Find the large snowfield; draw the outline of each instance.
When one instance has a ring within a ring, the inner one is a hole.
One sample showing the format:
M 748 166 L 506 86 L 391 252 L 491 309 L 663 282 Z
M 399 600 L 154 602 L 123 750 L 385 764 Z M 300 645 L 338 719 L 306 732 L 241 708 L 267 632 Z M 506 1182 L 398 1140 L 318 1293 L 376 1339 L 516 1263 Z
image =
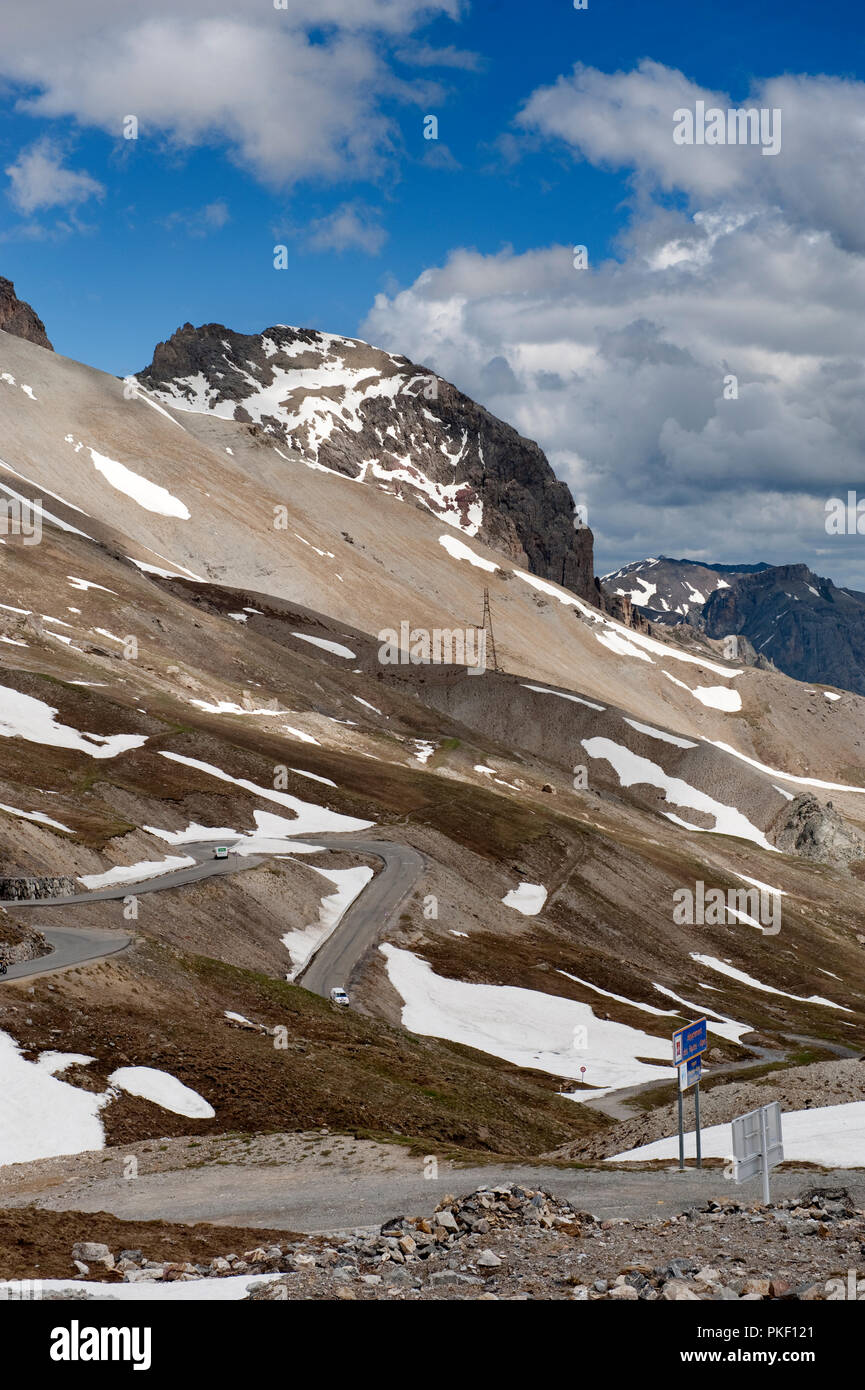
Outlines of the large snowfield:
M 469 983 L 437 976 L 429 964 L 411 952 L 385 944 L 379 948 L 386 959 L 389 979 L 404 1001 L 401 1021 L 408 1031 L 458 1042 L 528 1068 L 535 1068 L 557 1076 L 581 1080 L 598 1089 L 574 1094 L 574 1099 L 590 1099 L 617 1088 L 674 1078 L 669 1040 L 648 1034 L 627 1025 L 596 1017 L 588 1004 L 523 988 Z M 657 1058 L 660 1066 L 637 1058 Z
M 21 739 L 45 746 L 72 749 L 97 759 L 112 758 L 125 751 L 142 746 L 147 740 L 146 735 L 120 734 L 107 736 L 89 732 L 83 733 L 71 727 L 57 722 L 58 711 L 37 698 L 7 687 L 0 687 L 0 737 Z

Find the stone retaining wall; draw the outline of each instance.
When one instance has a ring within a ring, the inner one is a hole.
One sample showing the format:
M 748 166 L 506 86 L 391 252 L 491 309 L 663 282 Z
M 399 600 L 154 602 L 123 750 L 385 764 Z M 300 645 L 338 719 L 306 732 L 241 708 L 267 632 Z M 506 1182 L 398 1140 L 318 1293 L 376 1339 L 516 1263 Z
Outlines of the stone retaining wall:
M 48 898 L 71 895 L 77 892 L 75 880 L 70 877 L 18 877 L 0 878 L 0 901 L 18 901 L 37 898 Z

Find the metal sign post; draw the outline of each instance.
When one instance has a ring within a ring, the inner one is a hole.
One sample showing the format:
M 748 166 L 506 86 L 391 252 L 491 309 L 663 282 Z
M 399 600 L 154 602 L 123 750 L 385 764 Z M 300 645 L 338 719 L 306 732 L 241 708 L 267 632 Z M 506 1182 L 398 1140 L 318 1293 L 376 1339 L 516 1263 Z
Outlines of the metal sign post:
M 769 1148 L 769 1137 L 766 1112 L 765 1108 L 761 1108 L 759 1112 L 760 1121 L 762 1172 L 763 1204 L 768 1206 L 770 1199 L 769 1170 L 768 1152 Z
M 699 1083 L 701 1072 L 701 1056 L 707 1046 L 707 1021 L 703 1019 L 687 1025 L 672 1034 L 673 1059 L 678 1071 L 679 1086 L 678 1093 L 679 1169 L 684 1170 L 684 1136 L 683 1093 L 692 1086 L 695 1086 L 696 1152 L 696 1166 L 701 1169 L 702 1163 L 699 1098 Z

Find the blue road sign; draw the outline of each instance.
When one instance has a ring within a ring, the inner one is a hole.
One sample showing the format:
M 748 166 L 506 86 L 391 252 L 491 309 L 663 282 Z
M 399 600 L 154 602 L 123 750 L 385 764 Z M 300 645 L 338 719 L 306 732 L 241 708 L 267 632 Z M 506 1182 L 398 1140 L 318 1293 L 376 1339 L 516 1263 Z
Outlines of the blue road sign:
M 707 1023 L 705 1018 L 689 1024 L 672 1035 L 674 1064 L 678 1065 L 702 1054 L 707 1049 Z
M 679 1065 L 679 1080 L 680 1090 L 687 1090 L 701 1080 L 701 1057 L 697 1056 Z

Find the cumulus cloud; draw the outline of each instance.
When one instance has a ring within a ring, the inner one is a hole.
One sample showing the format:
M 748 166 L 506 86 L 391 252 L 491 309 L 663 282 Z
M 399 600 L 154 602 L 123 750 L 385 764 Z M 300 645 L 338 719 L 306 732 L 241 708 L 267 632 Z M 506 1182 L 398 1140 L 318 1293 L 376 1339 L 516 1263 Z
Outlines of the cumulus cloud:
M 404 43 L 415 26 L 441 14 L 457 17 L 458 0 L 288 0 L 283 10 L 257 0 L 185 0 L 180 14 L 173 0 L 151 0 L 145 12 L 107 0 L 45 0 L 39 7 L 12 0 L 5 6 L 0 75 L 19 88 L 19 107 L 41 117 L 68 117 L 119 136 L 124 115 L 138 116 L 142 138 L 164 135 L 181 146 L 220 141 L 261 180 L 280 187 L 304 178 L 375 177 L 382 173 L 395 141 L 392 122 L 382 109 L 385 96 L 422 100 L 422 95 L 395 81 L 382 54 L 389 44 Z
M 9 195 L 14 205 L 25 215 L 51 208 L 75 208 L 92 197 L 102 197 L 104 186 L 84 171 L 77 171 L 65 167 L 63 152 L 55 142 L 45 138 L 20 152 L 16 161 L 5 169 L 11 184 Z
M 578 64 L 570 75 L 532 93 L 516 119 L 521 130 L 563 142 L 575 156 L 604 167 L 631 170 L 644 185 L 685 192 L 697 207 L 723 198 L 781 205 L 796 224 L 827 230 L 844 246 L 865 251 L 865 186 L 859 174 L 865 159 L 865 84 L 851 79 L 788 75 L 757 82 L 740 98 L 698 86 L 679 71 L 646 59 L 632 71 L 609 74 Z M 679 145 L 673 139 L 676 110 L 694 110 L 698 101 L 722 110 L 754 108 L 780 112 L 780 153 L 766 158 L 760 144 Z
M 580 502 L 587 503 L 602 569 L 659 552 L 722 560 L 808 561 L 840 582 L 865 588 L 865 568 L 855 539 L 826 543 L 825 499 L 861 487 L 865 418 L 865 268 L 855 223 L 860 192 L 850 173 L 850 152 L 865 127 L 865 89 L 860 84 L 788 77 L 763 84 L 759 102 L 822 113 L 825 144 L 794 119 L 785 124 L 782 155 L 761 159 L 759 149 L 689 149 L 672 145 L 672 111 L 700 99 L 716 99 L 657 64 L 644 64 L 635 73 L 606 76 L 584 69 L 531 97 L 519 117 L 524 126 L 567 141 L 582 159 L 632 170 L 638 189 L 617 259 L 574 269 L 573 246 L 555 245 L 518 254 L 507 248 L 492 256 L 460 248 L 401 292 L 378 296 L 364 326 L 365 337 L 433 367 L 541 444 Z M 668 192 L 686 195 L 671 209 Z

